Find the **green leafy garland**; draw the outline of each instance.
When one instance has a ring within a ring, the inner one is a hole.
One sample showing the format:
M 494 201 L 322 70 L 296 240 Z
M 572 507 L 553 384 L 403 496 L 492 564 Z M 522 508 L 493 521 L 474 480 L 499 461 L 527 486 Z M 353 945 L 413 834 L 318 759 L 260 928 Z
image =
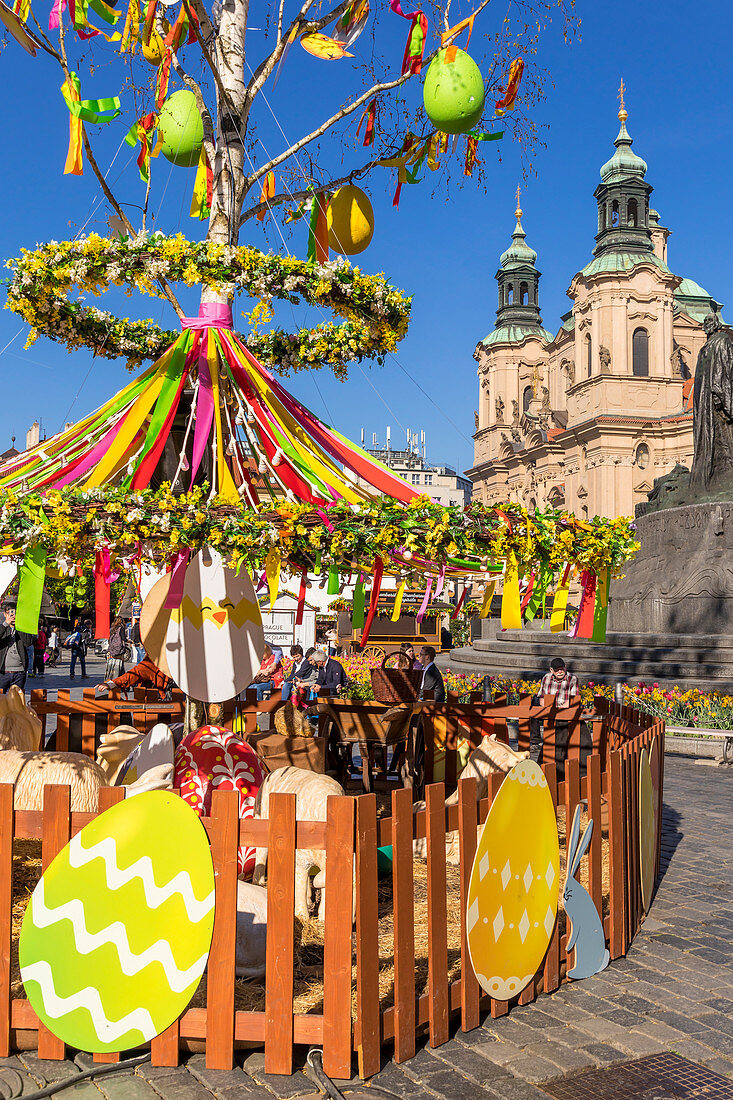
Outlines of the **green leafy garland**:
M 480 575 L 499 570 L 512 554 L 523 574 L 543 566 L 557 573 L 568 561 L 583 569 L 598 571 L 608 566 L 617 572 L 638 548 L 631 520 L 597 518 L 591 523 L 581 523 L 568 513 L 551 509 L 531 515 L 519 504 L 509 503 L 500 510 L 472 502 L 467 508 L 445 507 L 422 495 L 406 506 L 386 497 L 359 506 L 340 502 L 324 510 L 282 500 L 271 509 L 258 511 L 209 498 L 206 485 L 177 497 L 166 484 L 160 490 L 133 492 L 119 486 L 85 491 L 71 487 L 45 495 L 0 493 L 0 545 L 21 557 L 29 546 L 40 545 L 47 550 L 49 562 L 67 563 L 86 559 L 105 547 L 114 558 L 163 564 L 174 551 L 186 548 L 196 551 L 207 544 L 219 550 L 234 567 L 263 568 L 270 552 L 278 554 L 284 570 L 296 575 L 304 569 L 319 572 L 333 568 L 344 574 L 367 568 L 380 557 L 388 570 L 416 583 L 446 562 L 454 569 Z
M 274 254 L 264 254 L 252 247 L 188 241 L 181 234 L 170 238 L 158 232 L 111 240 L 93 234 L 75 241 L 50 242 L 5 263 L 12 271 L 6 306 L 27 320 L 32 329 L 26 348 L 41 333 L 74 349 L 85 345 L 104 358 L 126 357 L 130 369 L 147 359 L 156 359 L 180 334 L 159 328 L 152 320 L 132 321 L 67 298 L 73 288 L 98 296 L 113 286 L 126 286 L 160 298 L 159 279 L 200 286 L 230 300 L 237 293 L 243 293 L 264 302 L 264 314 L 274 298 L 296 303 L 300 298 L 313 305 L 327 307 L 346 320 L 339 324 L 329 322 L 291 334 L 278 330 L 251 333 L 246 340 L 250 350 L 261 362 L 283 375 L 328 364 L 338 378 L 345 380 L 348 362 L 393 351 L 408 329 L 411 301 L 388 283 L 384 275 L 368 276 L 342 258 L 320 264 Z

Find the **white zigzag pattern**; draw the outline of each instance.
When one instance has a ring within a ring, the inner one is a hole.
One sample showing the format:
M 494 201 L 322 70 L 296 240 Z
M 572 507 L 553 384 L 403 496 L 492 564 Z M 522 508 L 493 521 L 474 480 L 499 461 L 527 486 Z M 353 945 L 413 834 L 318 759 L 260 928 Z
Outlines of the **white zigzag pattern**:
M 73 929 L 75 945 L 80 954 L 87 955 L 108 942 L 116 947 L 122 971 L 125 975 L 130 976 L 138 973 L 151 963 L 157 961 L 162 965 L 167 981 L 174 992 L 181 992 L 202 975 L 205 968 L 208 955 L 208 950 L 187 969 L 181 970 L 176 964 L 168 940 L 159 939 L 140 954 L 133 953 L 130 947 L 125 925 L 119 921 L 113 922 L 96 933 L 90 933 L 86 926 L 84 905 L 80 899 L 73 899 L 56 907 L 48 907 L 45 902 L 44 881 L 42 877 L 34 891 L 32 901 L 32 917 L 36 927 L 45 929 L 65 919 L 70 921 Z
M 133 1029 L 137 1029 L 145 1041 L 152 1039 L 159 1033 L 148 1010 L 139 1007 L 118 1020 L 109 1020 L 104 1011 L 99 993 L 96 988 L 88 986 L 67 997 L 59 996 L 55 990 L 52 968 L 46 961 L 41 960 L 21 969 L 21 977 L 24 982 L 36 981 L 40 987 L 46 1015 L 52 1019 L 57 1019 L 79 1008 L 84 1008 L 89 1012 L 94 1028 L 99 1039 L 104 1042 L 112 1042 Z
M 190 921 L 197 924 L 214 908 L 215 898 L 214 889 L 201 902 L 195 896 L 188 871 L 182 870 L 163 886 L 158 888 L 154 878 L 152 862 L 149 856 L 143 856 L 125 869 L 120 869 L 117 864 L 115 839 L 110 835 L 88 849 L 81 844 L 81 833 L 77 833 L 69 843 L 69 862 L 72 867 L 78 868 L 99 857 L 104 861 L 106 882 L 109 889 L 115 891 L 137 878 L 141 879 L 147 904 L 151 909 L 156 909 L 176 893 L 180 894 Z

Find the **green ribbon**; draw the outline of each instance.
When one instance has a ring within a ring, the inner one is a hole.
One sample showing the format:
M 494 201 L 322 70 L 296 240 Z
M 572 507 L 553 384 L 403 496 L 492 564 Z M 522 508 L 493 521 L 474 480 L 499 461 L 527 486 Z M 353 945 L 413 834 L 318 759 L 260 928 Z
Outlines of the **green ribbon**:
M 487 132 L 469 131 L 467 135 L 478 141 L 494 141 L 501 140 L 504 135 L 504 131 L 492 132 Z
M 76 103 L 71 97 L 65 82 L 61 90 L 68 108 L 71 114 L 82 121 L 94 124 L 105 124 L 110 122 L 121 114 L 119 97 L 113 97 L 94 100 L 82 100 Z M 80 94 L 80 81 L 78 75 L 74 72 L 69 72 L 69 78 L 77 93 Z M 109 115 L 105 112 L 114 112 Z
M 360 629 L 364 626 L 365 618 L 365 592 L 364 587 L 363 578 L 361 574 L 355 588 L 352 604 L 352 628 L 356 629 Z
M 599 574 L 597 585 L 592 634 L 591 638 L 593 642 L 605 643 L 606 639 L 609 587 L 610 589 L 610 568 L 608 567 Z
M 36 635 L 38 631 L 40 610 L 45 579 L 47 552 L 40 544 L 27 548 L 19 573 L 20 577 L 16 613 L 16 631 Z
M 136 469 L 145 458 L 149 450 L 155 443 L 162 429 L 178 390 L 187 355 L 193 340 L 193 333 L 188 329 L 182 336 L 167 365 L 166 375 L 154 408 L 141 453 L 136 463 Z M 125 479 L 125 484 L 129 484 L 132 475 Z
M 334 595 L 338 593 L 339 587 L 339 575 L 337 567 L 335 565 L 331 565 L 329 569 L 327 588 L 327 595 Z
M 546 592 L 552 575 L 550 571 L 545 568 L 543 568 L 539 577 L 536 581 L 529 601 L 525 610 L 525 619 L 532 622 L 536 616 L 541 604 L 543 604 Z

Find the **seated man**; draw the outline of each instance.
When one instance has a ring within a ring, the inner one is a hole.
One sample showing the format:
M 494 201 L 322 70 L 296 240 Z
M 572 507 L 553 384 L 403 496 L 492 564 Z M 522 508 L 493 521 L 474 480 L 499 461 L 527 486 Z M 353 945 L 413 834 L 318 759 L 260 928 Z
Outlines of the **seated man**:
M 424 698 L 424 692 L 429 691 L 434 691 L 434 702 L 445 703 L 446 698 L 444 682 L 440 671 L 434 663 L 436 652 L 434 648 L 429 646 L 423 646 L 420 652 L 420 660 L 423 670 L 420 698 Z
M 557 709 L 566 709 L 580 694 L 580 688 L 577 676 L 569 673 L 563 659 L 557 656 L 550 663 L 550 668 L 541 681 L 539 692 L 533 701 L 541 705 L 546 695 L 554 696 Z M 557 765 L 562 765 L 562 774 L 557 775 L 559 779 L 564 778 L 564 760 L 567 754 L 568 732 L 567 722 L 558 722 L 555 733 Z M 533 718 L 530 722 L 530 759 L 540 763 L 542 750 L 541 720 Z
M 340 694 L 348 679 L 342 664 L 333 657 L 328 656 L 323 650 L 315 650 L 310 659 L 311 665 L 318 670 L 316 685 L 317 690 L 325 686 L 329 695 Z
M 309 680 L 312 676 L 313 669 L 308 659 L 304 656 L 302 646 L 297 644 L 290 647 L 290 655 L 293 660 L 293 665 L 290 671 L 284 679 L 282 686 L 282 698 L 283 702 L 289 700 L 297 681 L 304 681 Z

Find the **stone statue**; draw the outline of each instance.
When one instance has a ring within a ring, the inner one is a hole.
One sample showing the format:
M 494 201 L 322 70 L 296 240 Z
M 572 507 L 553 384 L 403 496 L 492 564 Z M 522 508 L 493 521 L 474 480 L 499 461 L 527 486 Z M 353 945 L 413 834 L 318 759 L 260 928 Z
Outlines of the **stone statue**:
M 479 429 L 479 414 L 478 412 L 474 410 L 475 430 L 476 431 L 480 430 Z
M 519 409 L 519 404 L 517 400 L 512 400 L 512 421 L 513 425 L 518 425 L 520 420 Z
M 599 351 L 600 369 L 600 374 L 611 374 L 611 355 L 609 349 L 601 344 Z
M 575 367 L 573 362 L 567 359 L 563 359 L 560 365 L 561 369 L 565 370 L 568 376 L 568 384 L 572 386 L 575 380 Z
M 496 423 L 504 423 L 504 403 L 500 395 L 498 395 L 495 401 L 496 417 Z
M 733 333 L 725 326 L 717 312 L 712 312 L 704 318 L 703 327 L 708 339 L 698 355 L 695 373 L 693 407 L 694 437 L 694 456 L 690 482 L 691 488 L 699 491 L 717 487 L 726 488 L 729 483 L 733 484 Z
M 550 395 L 548 387 L 542 386 L 541 391 L 542 397 L 541 412 L 550 412 Z
M 691 377 L 689 369 L 684 357 L 682 348 L 675 342 L 673 350 L 670 357 L 670 361 L 673 373 L 680 376 L 684 380 L 689 380 Z

